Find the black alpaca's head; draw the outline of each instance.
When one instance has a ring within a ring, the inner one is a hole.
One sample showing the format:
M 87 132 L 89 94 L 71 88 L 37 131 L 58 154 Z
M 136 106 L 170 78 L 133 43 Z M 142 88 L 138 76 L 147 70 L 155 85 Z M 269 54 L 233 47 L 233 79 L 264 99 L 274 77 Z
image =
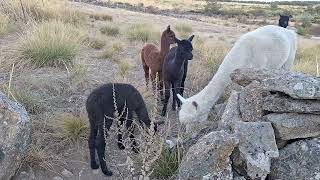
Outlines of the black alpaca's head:
M 284 28 L 286 28 L 289 24 L 290 18 L 292 18 L 292 16 L 290 15 L 281 15 L 280 13 L 279 24 L 278 25 Z
M 183 59 L 184 60 L 192 60 L 193 58 L 192 50 L 193 51 L 192 41 L 194 37 L 194 35 L 191 36 L 187 39 L 180 40 L 176 38 L 175 37 L 176 41 L 177 45 L 178 43 L 178 50 L 177 50 L 180 55 Z

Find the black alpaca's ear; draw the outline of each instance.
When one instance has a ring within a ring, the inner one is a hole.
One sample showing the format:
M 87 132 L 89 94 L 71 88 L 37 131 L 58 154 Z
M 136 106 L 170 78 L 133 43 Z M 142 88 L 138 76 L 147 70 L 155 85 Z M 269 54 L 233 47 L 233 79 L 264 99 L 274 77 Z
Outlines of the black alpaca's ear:
M 188 39 L 191 43 L 194 37 L 194 35 L 191 35 Z
M 279 16 L 282 17 L 283 15 L 279 13 Z
M 169 24 L 166 30 L 168 31 L 166 32 L 170 32 L 171 31 L 170 26 Z
M 291 15 L 289 15 L 289 18 L 293 18 L 293 16 Z

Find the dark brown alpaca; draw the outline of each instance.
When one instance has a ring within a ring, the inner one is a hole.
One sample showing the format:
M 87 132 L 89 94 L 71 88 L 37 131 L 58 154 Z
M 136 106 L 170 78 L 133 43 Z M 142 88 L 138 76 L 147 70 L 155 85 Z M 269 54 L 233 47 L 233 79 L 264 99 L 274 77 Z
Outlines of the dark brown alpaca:
M 161 91 L 160 90 L 161 99 L 163 95 L 162 90 L 163 86 L 162 79 L 162 67 L 165 56 L 166 56 L 170 49 L 170 45 L 175 43 L 175 34 L 170 28 L 170 24 L 162 34 L 161 39 L 160 51 L 158 48 L 155 44 L 149 43 L 145 44 L 143 48 L 142 47 L 141 55 L 142 63 L 145 74 L 146 84 L 148 88 L 149 78 L 150 77 L 151 78 L 153 91 L 154 89 L 155 91 L 155 81 L 157 75 L 158 77 L 158 87 Z

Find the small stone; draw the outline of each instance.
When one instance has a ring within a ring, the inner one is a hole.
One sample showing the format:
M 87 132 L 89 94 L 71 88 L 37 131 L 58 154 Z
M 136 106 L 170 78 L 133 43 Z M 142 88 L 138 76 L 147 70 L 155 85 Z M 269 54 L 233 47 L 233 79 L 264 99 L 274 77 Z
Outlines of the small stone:
M 74 176 L 72 172 L 71 172 L 66 169 L 64 169 L 61 174 L 65 177 L 70 178 Z
M 64 179 L 58 176 L 56 176 L 51 180 L 62 180 Z

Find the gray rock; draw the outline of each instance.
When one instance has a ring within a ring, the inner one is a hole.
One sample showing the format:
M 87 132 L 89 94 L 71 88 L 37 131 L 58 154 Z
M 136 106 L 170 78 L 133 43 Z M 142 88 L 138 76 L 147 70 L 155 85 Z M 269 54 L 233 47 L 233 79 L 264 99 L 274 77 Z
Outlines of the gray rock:
M 320 179 L 320 164 L 319 166 L 320 158 L 320 139 L 313 139 L 309 140 L 300 140 L 288 145 L 284 148 L 280 150 L 279 158 L 272 160 L 272 167 L 271 172 L 269 176 L 271 180 L 291 180 L 295 179 L 312 180 L 316 180 Z
M 212 132 L 206 135 L 202 138 L 194 145 L 190 148 L 186 155 L 184 156 L 179 169 L 179 179 L 183 180 L 192 179 L 200 179 L 204 178 L 211 179 L 232 180 L 233 176 L 230 159 L 229 157 L 237 143 L 237 139 L 232 135 L 229 134 L 224 131 L 215 131 L 217 132 Z
M 64 169 L 61 173 L 64 177 L 69 178 L 73 177 L 74 176 L 72 172 L 71 172 L 66 169 Z
M 226 106 L 220 122 L 219 123 L 219 128 L 222 129 L 226 130 L 229 132 L 233 132 L 234 130 L 235 122 L 240 121 L 242 121 L 239 108 L 239 92 L 234 91 L 230 96 Z
M 278 139 L 287 140 L 302 138 L 315 137 L 320 135 L 320 116 L 318 115 L 306 114 L 288 113 L 276 114 L 278 113 L 274 113 L 264 116 L 265 120 L 271 122 L 275 130 L 275 134 Z
M 0 179 L 10 179 L 14 175 L 20 164 L 24 156 L 27 152 L 29 146 L 31 142 L 30 129 L 30 122 L 25 108 L 17 103 L 10 100 L 4 94 L 0 92 Z
M 305 74 L 287 71 L 271 69 L 266 69 L 262 70 L 258 69 L 253 69 L 247 68 L 249 69 L 238 69 L 234 71 L 231 75 L 231 79 L 235 82 L 241 85 L 247 85 L 251 83 L 251 82 L 255 80 L 259 81 L 264 89 L 270 91 L 277 92 L 281 92 L 286 94 L 294 98 L 299 99 L 320 99 L 320 78 Z
M 288 97 L 281 96 L 278 94 L 274 94 L 276 95 L 271 95 L 264 98 L 263 100 L 262 109 L 267 111 L 281 113 L 286 113 L 290 112 L 295 113 L 305 113 L 316 114 L 320 114 L 320 101 L 316 100 L 303 100 L 295 99 Z
M 280 156 L 276 145 L 274 133 L 270 122 L 237 122 L 235 127 L 235 131 L 238 135 L 239 139 L 239 144 L 232 155 L 232 159 L 234 168 L 240 175 L 244 175 L 249 177 L 252 179 L 265 179 L 268 174 L 270 173 L 271 159 Z
M 263 117 L 264 113 L 263 108 L 262 110 L 263 97 L 267 96 L 268 92 L 263 90 L 261 87 L 260 83 L 257 81 L 253 81 L 252 83 L 247 86 L 240 92 L 239 100 L 239 104 L 242 120 L 248 122 L 254 122 Z

